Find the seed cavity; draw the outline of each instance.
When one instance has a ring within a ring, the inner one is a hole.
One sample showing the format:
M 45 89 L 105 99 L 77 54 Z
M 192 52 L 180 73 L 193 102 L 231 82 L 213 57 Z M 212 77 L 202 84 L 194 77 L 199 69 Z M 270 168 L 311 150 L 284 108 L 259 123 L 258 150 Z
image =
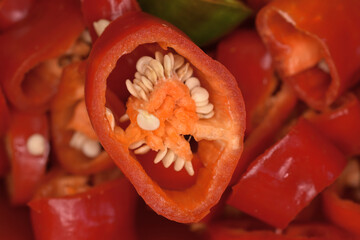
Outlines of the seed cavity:
M 323 58 L 320 62 L 319 60 L 317 67 L 322 70 L 322 71 L 326 73 L 330 73 L 330 70 L 328 65 L 324 59 Z
M 89 138 L 85 135 L 83 133 L 79 132 L 76 131 L 72 136 L 72 137 L 69 143 L 70 146 L 80 151 L 86 156 L 90 158 L 93 158 L 98 156 L 101 152 L 101 146 L 99 142 L 95 140 Z
M 137 71 L 133 80 L 133 81 L 127 79 L 125 83 L 130 94 L 135 97 L 144 101 L 148 101 L 150 95 L 158 81 L 175 77 L 182 82 L 188 87 L 191 96 L 197 107 L 202 107 L 196 110 L 199 118 L 208 119 L 214 116 L 214 106 L 209 101 L 209 94 L 207 90 L 201 86 L 199 79 L 193 76 L 194 71 L 190 64 L 181 56 L 176 54 L 170 53 L 164 55 L 160 52 L 155 52 L 155 59 L 149 56 L 143 56 L 137 61 L 136 66 Z
M 99 20 L 94 22 L 93 25 L 95 31 L 98 36 L 100 36 L 108 26 L 110 23 L 111 22 L 105 19 L 101 19 Z
M 160 124 L 160 120 L 155 116 L 152 114 L 151 114 L 144 110 L 138 110 L 139 114 L 137 116 L 137 123 L 140 128 L 144 130 L 151 131 L 153 131 L 159 128 Z
M 154 58 L 149 56 L 144 56 L 139 59 L 136 64 L 136 72 L 133 80 L 127 79 L 125 85 L 131 96 L 139 100 L 140 106 L 145 106 L 151 98 L 151 95 L 159 82 L 171 80 L 177 80 L 184 84 L 189 90 L 190 97 L 195 103 L 197 116 L 201 119 L 210 119 L 215 115 L 214 106 L 209 100 L 209 92 L 202 86 L 200 81 L 194 74 L 194 70 L 191 64 L 182 56 L 169 52 L 165 54 L 156 51 Z M 174 164 L 174 171 L 180 171 L 184 168 L 190 176 L 194 176 L 194 169 L 191 160 L 179 157 L 175 151 L 169 148 L 164 143 L 164 149 L 158 151 L 154 160 L 155 164 L 162 162 L 163 166 L 167 168 Z M 142 130 L 151 131 L 157 130 L 160 126 L 160 120 L 154 115 L 142 109 L 137 109 L 138 113 L 136 120 L 137 124 Z M 129 144 L 129 149 L 138 155 L 145 154 L 152 150 L 147 144 L 145 139 Z M 119 118 L 119 122 L 124 122 L 129 120 L 129 116 L 125 114 Z M 108 116 L 109 123 L 115 122 L 112 115 Z
M 27 149 L 27 151 L 32 155 L 37 156 L 42 155 L 45 153 L 46 147 L 46 140 L 43 136 L 43 135 L 37 133 L 32 135 L 27 139 L 26 145 Z

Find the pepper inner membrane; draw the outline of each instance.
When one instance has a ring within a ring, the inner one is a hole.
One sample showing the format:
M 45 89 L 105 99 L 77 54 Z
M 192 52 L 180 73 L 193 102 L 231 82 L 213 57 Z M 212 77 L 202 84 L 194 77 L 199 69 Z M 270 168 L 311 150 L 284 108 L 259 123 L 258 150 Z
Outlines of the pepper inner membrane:
M 331 82 L 329 66 L 325 59 L 324 47 L 323 47 L 318 39 L 296 28 L 294 23 L 290 16 L 285 13 L 273 10 L 268 18 L 267 26 L 269 26 L 271 33 L 267 37 L 270 50 L 277 53 L 275 60 L 277 63 L 282 76 L 291 80 L 299 91 L 310 93 L 312 97 L 318 100 L 324 97 Z
M 162 187 L 173 189 L 178 189 L 189 187 L 195 183 L 198 169 L 204 166 L 205 162 L 217 158 L 224 145 L 211 138 L 207 139 L 203 134 L 196 135 L 195 125 L 200 121 L 210 121 L 214 118 L 216 110 L 211 101 L 211 97 L 207 89 L 203 86 L 197 70 L 191 63 L 171 49 L 164 50 L 156 44 L 147 44 L 139 47 L 131 53 L 119 59 L 117 66 L 108 78 L 108 88 L 119 89 L 118 95 L 126 104 L 126 113 L 118 119 L 112 119 L 117 109 L 107 109 L 107 116 L 110 124 L 113 128 L 118 140 L 129 149 L 131 155 L 139 161 L 148 175 Z M 200 153 L 200 149 L 205 152 L 214 152 L 210 149 L 216 149 L 217 154 L 211 155 Z M 177 176 L 182 180 L 180 184 L 175 183 L 170 179 Z M 127 69 L 123 66 L 129 66 L 127 74 L 116 69 L 118 68 Z M 116 85 L 120 79 L 127 79 L 122 86 Z

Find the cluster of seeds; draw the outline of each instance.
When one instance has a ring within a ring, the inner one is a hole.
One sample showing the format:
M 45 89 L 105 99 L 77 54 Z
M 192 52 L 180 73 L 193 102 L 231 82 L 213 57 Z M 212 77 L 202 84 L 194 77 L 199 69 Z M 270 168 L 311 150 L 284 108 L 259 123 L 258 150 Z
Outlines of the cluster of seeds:
M 189 88 L 190 94 L 196 105 L 196 111 L 200 119 L 208 119 L 214 116 L 214 108 L 213 104 L 209 103 L 209 94 L 207 90 L 201 86 L 199 79 L 193 76 L 193 69 L 187 61 L 180 55 L 169 53 L 165 55 L 159 52 L 155 52 L 155 59 L 148 56 L 141 57 L 136 64 L 137 73 L 136 71 L 134 81 L 126 80 L 126 86 L 131 95 L 147 102 L 150 95 L 158 81 L 173 78 L 175 78 L 182 82 Z
M 101 146 L 99 142 L 95 140 L 89 138 L 85 135 L 83 133 L 79 132 L 76 131 L 72 136 L 72 137 L 69 143 L 71 147 L 72 147 L 78 150 L 82 151 L 83 154 L 88 157 L 91 158 L 97 157 L 101 152 Z
M 193 75 L 194 71 L 190 64 L 181 56 L 170 52 L 164 55 L 157 51 L 154 58 L 147 56 L 142 57 L 137 61 L 135 77 L 133 81 L 127 79 L 125 83 L 128 91 L 134 97 L 143 101 L 149 101 L 150 96 L 158 82 L 173 79 L 177 79 L 186 85 L 189 90 L 190 96 L 194 100 L 196 107 L 196 113 L 200 119 L 208 119 L 214 116 L 214 106 L 209 101 L 209 94 L 207 90 L 201 86 L 199 79 Z M 192 162 L 179 157 L 174 151 L 166 147 L 158 152 L 154 160 L 155 165 L 161 161 L 166 169 L 174 163 L 174 170 L 179 171 L 184 168 L 191 177 L 194 173 Z M 149 131 L 154 131 L 160 126 L 160 122 L 158 118 L 144 110 L 139 109 L 136 121 L 138 126 L 144 130 Z M 133 150 L 134 154 L 140 155 L 148 153 L 151 149 L 144 139 L 130 144 L 129 149 Z M 106 109 L 106 115 L 112 129 L 114 129 L 115 121 L 114 116 L 110 109 Z M 121 122 L 129 121 L 129 116 L 125 114 L 118 119 Z

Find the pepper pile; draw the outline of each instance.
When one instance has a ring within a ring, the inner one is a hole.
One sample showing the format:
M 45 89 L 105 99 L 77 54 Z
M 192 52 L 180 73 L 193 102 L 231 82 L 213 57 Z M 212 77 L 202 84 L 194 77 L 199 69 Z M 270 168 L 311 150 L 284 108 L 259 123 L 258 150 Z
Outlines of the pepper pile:
M 0 235 L 6 239 L 127 239 L 208 239 L 212 240 L 269 239 L 360 239 L 360 130 L 358 126 L 360 121 L 360 34 L 357 30 L 360 26 L 360 2 L 356 0 L 248 0 L 244 3 L 237 0 L 145 0 L 1 0 L 0 5 L 0 123 Z

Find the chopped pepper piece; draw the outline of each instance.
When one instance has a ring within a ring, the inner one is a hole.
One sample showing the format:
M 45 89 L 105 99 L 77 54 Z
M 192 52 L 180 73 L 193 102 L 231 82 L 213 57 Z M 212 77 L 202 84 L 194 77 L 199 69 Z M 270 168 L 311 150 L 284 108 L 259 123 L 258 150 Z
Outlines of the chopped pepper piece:
M 0 81 L 3 87 L 4 92 L 8 99 L 17 109 L 29 111 L 44 111 L 48 109 L 52 98 L 56 92 L 61 72 L 61 68 L 57 58 L 65 53 L 75 42 L 84 28 L 81 15 L 80 4 L 78 1 L 68 0 L 56 1 L 40 0 L 35 2 L 26 19 L 10 30 L 0 36 L 0 61 L 2 65 L 0 72 L 1 77 Z
M 290 83 L 296 91 L 297 95 L 311 107 L 317 109 L 324 109 L 334 102 L 340 95 L 359 81 L 360 57 L 359 47 L 360 43 L 360 34 L 356 29 L 360 22 L 360 16 L 357 11 L 360 7 L 360 2 L 356 0 L 341 1 L 335 0 L 326 1 L 316 0 L 276 0 L 271 2 L 262 9 L 257 16 L 256 23 L 259 33 L 272 54 L 275 65 L 282 79 Z
M 166 22 L 141 12 L 127 14 L 113 21 L 105 30 L 95 43 L 88 61 L 87 79 L 85 89 L 85 97 L 90 119 L 102 145 L 111 157 L 129 179 L 148 205 L 158 213 L 172 220 L 180 222 L 195 222 L 204 217 L 219 200 L 230 179 L 242 150 L 245 117 L 243 100 L 234 78 L 222 65 L 209 57 L 185 36 Z M 173 164 L 176 171 L 185 171 L 190 175 L 196 175 L 195 185 L 180 190 L 166 189 L 160 186 L 144 169 L 141 164 L 141 155 L 157 151 L 154 163 L 162 162 L 166 169 Z M 106 108 L 106 90 L 109 85 L 108 78 L 115 66 L 126 72 L 130 70 L 119 64 L 134 56 L 141 55 L 132 65 L 133 73 L 127 77 L 135 79 L 118 78 L 117 82 L 129 91 L 126 98 L 127 111 L 119 120 L 113 117 L 118 109 Z M 203 166 L 195 173 L 192 161 L 195 152 Z M 195 140 L 198 149 L 192 149 L 187 136 Z M 118 125 L 120 121 L 128 121 L 128 126 L 125 130 Z
M 229 204 L 278 228 L 285 228 L 296 216 L 303 208 L 307 206 L 314 197 L 326 187 L 333 183 L 340 174 L 346 164 L 346 160 L 343 154 L 328 140 L 320 134 L 304 119 L 300 119 L 291 129 L 288 134 L 262 154 L 251 164 L 238 183 L 233 188 L 233 192 L 228 201 Z

